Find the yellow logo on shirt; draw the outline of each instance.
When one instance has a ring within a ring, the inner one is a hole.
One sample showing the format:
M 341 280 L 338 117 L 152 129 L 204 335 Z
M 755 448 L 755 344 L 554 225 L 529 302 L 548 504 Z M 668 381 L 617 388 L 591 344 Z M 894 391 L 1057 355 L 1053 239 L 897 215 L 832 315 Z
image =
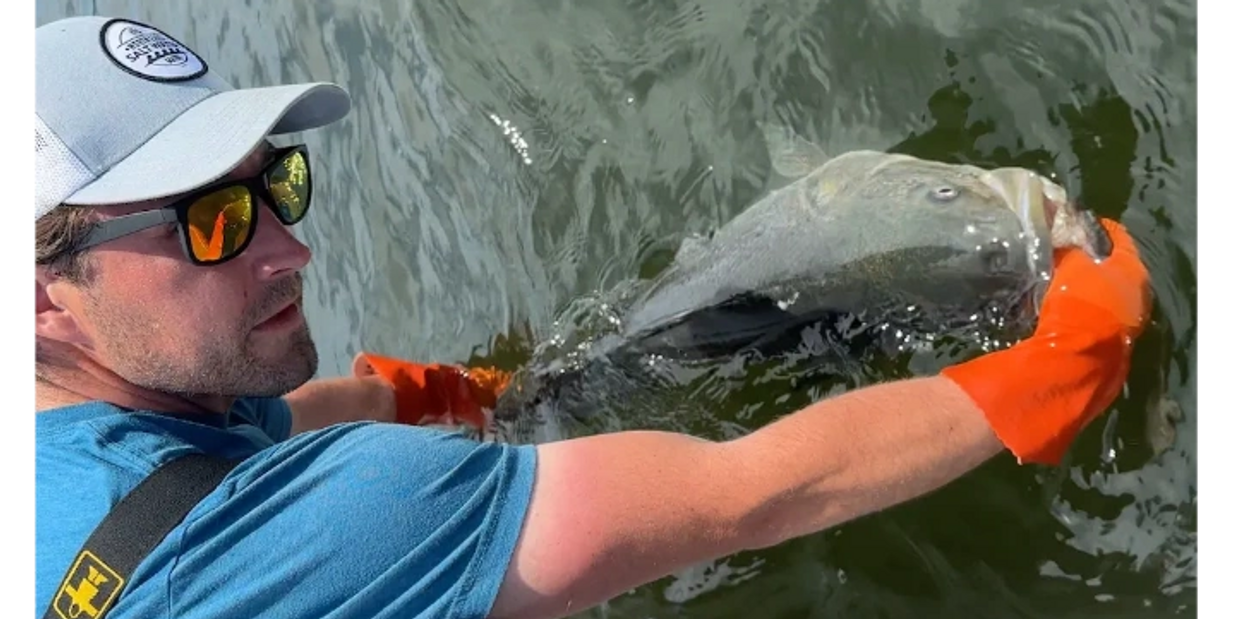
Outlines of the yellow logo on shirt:
M 54 607 L 62 619 L 95 619 L 102 615 L 114 601 L 124 582 L 119 575 L 89 551 L 84 551 L 78 558 L 69 576 L 64 582 L 57 595 Z

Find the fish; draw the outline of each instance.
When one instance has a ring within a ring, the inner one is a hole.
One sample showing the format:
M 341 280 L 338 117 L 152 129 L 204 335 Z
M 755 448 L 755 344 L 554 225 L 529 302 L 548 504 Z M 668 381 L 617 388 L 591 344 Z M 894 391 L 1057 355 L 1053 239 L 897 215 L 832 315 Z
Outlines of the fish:
M 576 365 L 561 362 L 524 370 L 526 377 L 513 382 L 497 404 L 496 419 L 513 419 L 538 402 L 563 397 L 565 386 L 574 385 L 579 395 L 593 390 L 585 377 L 639 371 L 645 357 L 691 362 L 725 359 L 753 350 L 765 355 L 785 353 L 799 345 L 804 328 L 861 321 L 874 325 L 898 325 L 901 332 L 930 334 L 976 324 L 982 316 L 1031 324 L 1052 276 L 1054 249 L 1074 246 L 1101 260 L 1111 252 L 1110 240 L 1094 215 L 1068 198 L 1065 188 L 1033 170 L 1015 167 L 992 168 L 931 160 L 897 152 L 854 150 L 832 156 L 783 125 L 761 125 L 774 172 L 791 181 L 765 195 L 713 232 L 684 237 L 671 262 L 621 313 L 617 330 L 597 339 Z M 858 356 L 878 340 L 848 336 L 836 331 L 838 356 Z

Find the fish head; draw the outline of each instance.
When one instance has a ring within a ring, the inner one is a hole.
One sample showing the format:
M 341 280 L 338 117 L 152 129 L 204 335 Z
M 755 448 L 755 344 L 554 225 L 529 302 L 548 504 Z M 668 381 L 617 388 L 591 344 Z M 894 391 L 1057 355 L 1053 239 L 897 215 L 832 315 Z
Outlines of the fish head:
M 938 257 L 930 261 L 943 271 L 961 276 L 1013 274 L 1023 276 L 1049 274 L 1050 238 L 1047 216 L 1055 210 L 1056 196 L 1061 201 L 1062 190 L 1047 197 L 1049 187 L 1039 175 L 1010 169 L 990 171 L 972 165 L 943 163 L 902 154 L 861 151 L 838 158 L 823 168 L 817 201 L 843 215 L 852 210 L 851 218 L 866 217 L 870 230 L 889 239 L 887 249 L 926 249 Z
M 966 164 L 951 164 L 895 153 L 859 151 L 839 157 L 825 165 L 810 182 L 815 201 L 845 217 L 850 209 L 864 209 L 866 235 L 857 253 L 898 252 L 923 259 L 902 259 L 898 279 L 905 283 L 920 277 L 917 287 L 946 305 L 967 295 L 1018 300 L 1036 310 L 1052 275 L 1054 248 L 1079 246 L 1098 258 L 1110 252 L 1105 233 L 1093 218 L 1076 209 L 1061 186 L 1034 171 L 1012 167 L 989 170 Z

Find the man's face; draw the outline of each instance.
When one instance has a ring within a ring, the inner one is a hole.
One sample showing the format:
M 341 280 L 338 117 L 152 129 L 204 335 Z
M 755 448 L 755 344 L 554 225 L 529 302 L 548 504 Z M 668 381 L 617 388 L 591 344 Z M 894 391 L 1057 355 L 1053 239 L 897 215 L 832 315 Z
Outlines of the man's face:
M 104 366 L 133 384 L 167 393 L 236 396 L 272 396 L 285 394 L 311 378 L 317 367 L 317 353 L 301 311 L 302 283 L 300 271 L 310 259 L 310 253 L 273 214 L 268 203 L 258 202 L 259 221 L 252 242 L 240 256 L 218 266 L 195 266 L 186 259 L 180 244 L 180 232 L 172 224 L 153 228 L 97 246 L 91 250 L 89 280 L 65 295 L 64 307 L 73 313 L 85 344 L 78 344 Z M 255 175 L 266 163 L 266 145 L 262 146 L 228 176 L 235 178 Z M 109 218 L 174 202 L 170 199 L 102 210 Z

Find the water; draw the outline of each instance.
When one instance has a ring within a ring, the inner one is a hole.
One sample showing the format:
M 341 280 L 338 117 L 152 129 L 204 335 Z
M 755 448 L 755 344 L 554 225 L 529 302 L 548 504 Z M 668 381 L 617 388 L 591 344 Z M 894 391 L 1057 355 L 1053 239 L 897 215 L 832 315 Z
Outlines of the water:
M 686 617 L 1160 617 L 1196 615 L 1196 8 L 1189 2 L 957 0 L 809 0 L 528 2 L 352 0 L 187 3 L 98 1 L 38 2 L 38 22 L 88 12 L 128 15 L 165 27 L 204 54 L 213 68 L 239 86 L 315 78 L 338 81 L 353 93 L 358 108 L 347 122 L 306 136 L 317 171 L 317 209 L 299 231 L 317 253 L 307 273 L 306 311 L 321 346 L 323 375 L 342 374 L 359 348 L 426 360 L 497 363 L 511 369 L 526 361 L 572 303 L 593 311 L 587 296 L 656 272 L 680 238 L 717 226 L 763 194 L 772 176 L 757 121 L 783 121 L 832 153 L 863 146 L 980 165 L 1021 164 L 1058 181 L 1102 215 L 1123 218 L 1145 254 L 1157 296 L 1156 325 L 1138 342 L 1132 381 L 1111 415 L 1088 428 L 1061 469 L 1019 467 L 1003 456 L 932 496 L 821 534 L 704 565 L 629 593 L 584 616 L 617 618 Z M 693 378 L 694 389 L 730 406 L 682 417 L 643 418 L 711 436 L 735 434 L 840 387 L 803 383 L 785 364 L 730 394 L 735 368 L 718 368 Z M 1161 388 L 1183 414 L 1161 423 Z

